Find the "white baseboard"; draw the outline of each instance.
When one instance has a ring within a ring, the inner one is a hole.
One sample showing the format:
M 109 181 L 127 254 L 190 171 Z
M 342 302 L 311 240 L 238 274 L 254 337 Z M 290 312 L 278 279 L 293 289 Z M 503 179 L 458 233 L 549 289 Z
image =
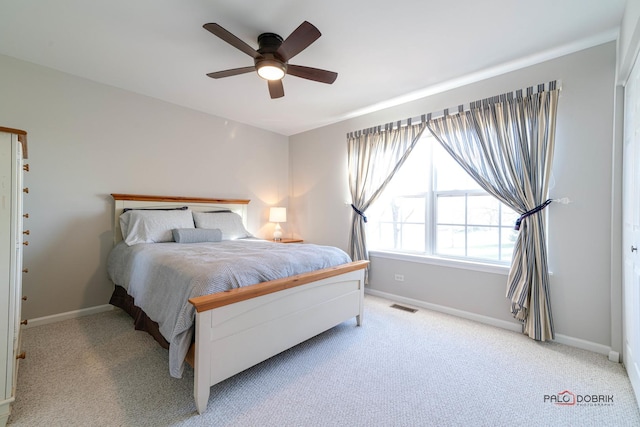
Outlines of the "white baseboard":
M 430 303 L 410 298 L 403 297 L 393 294 L 365 288 L 365 293 L 387 299 L 452 315 L 485 324 L 517 332 L 522 332 L 520 323 L 510 322 L 449 307 Z M 555 338 L 555 342 L 574 347 L 590 351 L 607 356 L 609 360 L 616 363 L 620 363 L 619 353 L 615 351 L 610 347 L 581 339 L 560 334 L 556 334 Z
M 619 363 L 619 352 L 613 351 L 611 347 L 577 338 L 572 337 L 561 334 L 555 333 L 555 342 L 582 349 L 591 351 L 599 354 L 606 355 L 611 362 Z
M 114 306 L 108 304 L 103 305 L 67 312 L 33 319 L 29 319 L 27 324 L 23 327 L 29 328 L 57 322 L 89 315 L 96 314 L 102 312 L 113 310 Z
M 619 352 L 611 350 L 609 353 L 608 358 L 611 362 L 617 363 L 621 363 L 620 356 Z
M 403 297 L 393 294 L 365 288 L 365 293 L 391 300 L 424 308 L 463 318 L 517 332 L 521 332 L 522 328 L 520 324 L 515 322 L 510 322 L 453 308 L 410 298 Z

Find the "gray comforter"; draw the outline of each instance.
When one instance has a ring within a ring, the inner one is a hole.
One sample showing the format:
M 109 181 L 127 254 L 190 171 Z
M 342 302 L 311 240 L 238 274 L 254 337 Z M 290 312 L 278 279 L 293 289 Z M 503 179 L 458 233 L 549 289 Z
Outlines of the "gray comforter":
M 178 378 L 182 377 L 185 356 L 192 341 L 195 318 L 195 308 L 188 302 L 189 298 L 272 280 L 346 263 L 351 261 L 348 255 L 338 248 L 308 244 L 283 244 L 254 239 L 240 239 L 238 240 L 196 244 L 164 243 L 138 244 L 130 247 L 121 242 L 112 249 L 108 261 L 108 274 L 114 283 L 125 288 L 134 299 L 136 305 L 144 310 L 147 315 L 159 324 L 160 332 L 170 344 L 169 355 L 169 367 L 171 376 Z

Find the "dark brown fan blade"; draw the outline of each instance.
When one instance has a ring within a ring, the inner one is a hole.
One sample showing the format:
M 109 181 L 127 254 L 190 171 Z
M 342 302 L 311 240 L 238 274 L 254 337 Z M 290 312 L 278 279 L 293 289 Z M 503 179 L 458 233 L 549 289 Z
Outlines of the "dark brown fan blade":
M 298 54 L 310 45 L 321 36 L 320 31 L 310 23 L 305 21 L 285 39 L 278 49 L 277 52 L 283 59 L 286 62 Z
M 208 73 L 207 76 L 215 79 L 233 76 L 247 73 L 255 71 L 255 66 L 250 66 L 246 67 L 225 70 L 216 72 Z
M 235 47 L 245 53 L 254 58 L 254 59 L 260 56 L 258 52 L 246 43 L 219 25 L 215 23 L 208 23 L 203 26 L 204 28 L 224 41 Z
M 282 80 L 270 80 L 269 79 L 268 84 L 270 95 L 272 99 L 279 98 L 284 96 L 284 90 Z
M 316 68 L 295 65 L 289 64 L 287 67 L 287 74 L 306 79 L 324 83 L 331 84 L 337 79 L 338 73 Z

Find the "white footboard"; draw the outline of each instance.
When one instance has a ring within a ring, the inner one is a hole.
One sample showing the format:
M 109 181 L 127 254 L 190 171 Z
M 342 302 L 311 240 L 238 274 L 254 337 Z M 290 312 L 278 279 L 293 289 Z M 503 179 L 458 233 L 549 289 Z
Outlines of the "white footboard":
M 363 310 L 365 261 L 359 269 L 299 285 L 294 282 L 284 289 L 215 308 L 197 312 L 194 370 L 194 395 L 198 412 L 206 411 L 211 386 L 302 342 L 355 316 L 357 325 L 361 324 Z

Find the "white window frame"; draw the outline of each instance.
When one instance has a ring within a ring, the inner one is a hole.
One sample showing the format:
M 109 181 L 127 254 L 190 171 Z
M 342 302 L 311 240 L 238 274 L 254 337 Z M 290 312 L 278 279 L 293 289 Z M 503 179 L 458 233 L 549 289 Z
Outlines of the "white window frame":
M 428 188 L 426 192 L 401 194 L 405 198 L 417 197 L 425 199 L 424 252 L 374 247 L 369 251 L 370 255 L 380 257 L 407 260 L 454 267 L 485 271 L 501 274 L 508 274 L 510 260 L 497 260 L 440 254 L 436 254 L 437 242 L 437 228 L 438 224 L 437 211 L 437 199 L 439 195 L 445 196 L 478 195 L 492 195 L 481 189 L 453 190 L 436 190 L 436 186 L 433 145 L 429 147 L 430 160 L 428 166 Z M 506 228 L 502 222 L 502 203 L 500 203 L 500 217 L 497 225 L 485 225 L 489 227 Z M 500 231 L 497 244 L 502 244 L 502 234 Z M 500 245 L 499 250 L 502 255 L 504 250 Z M 434 138 L 431 144 L 439 144 Z M 465 217 L 469 214 L 465 205 Z M 465 240 L 469 238 L 465 228 Z M 464 222 L 468 227 L 468 220 Z M 467 249 L 465 244 L 465 254 Z M 409 224 L 403 222 L 400 224 Z
M 432 241 L 433 249 L 430 253 L 436 256 L 440 256 L 465 260 L 475 260 L 481 262 L 487 262 L 500 265 L 510 263 L 510 259 L 504 260 L 503 234 L 503 230 L 510 228 L 503 223 L 503 210 L 507 205 L 498 201 L 498 217 L 497 224 L 493 225 L 471 223 L 468 217 L 469 213 L 468 203 L 469 197 L 482 196 L 494 196 L 483 190 L 479 189 L 477 190 L 446 190 L 442 191 L 434 190 L 433 201 L 434 199 L 433 212 L 433 239 Z M 492 260 L 485 258 L 475 258 L 468 255 L 468 227 L 494 228 L 498 228 L 498 242 L 499 260 Z M 436 253 L 437 243 L 437 228 L 439 225 L 460 226 L 465 227 L 465 256 L 443 255 Z M 464 224 L 440 222 L 437 216 L 438 197 L 465 197 L 465 219 Z

